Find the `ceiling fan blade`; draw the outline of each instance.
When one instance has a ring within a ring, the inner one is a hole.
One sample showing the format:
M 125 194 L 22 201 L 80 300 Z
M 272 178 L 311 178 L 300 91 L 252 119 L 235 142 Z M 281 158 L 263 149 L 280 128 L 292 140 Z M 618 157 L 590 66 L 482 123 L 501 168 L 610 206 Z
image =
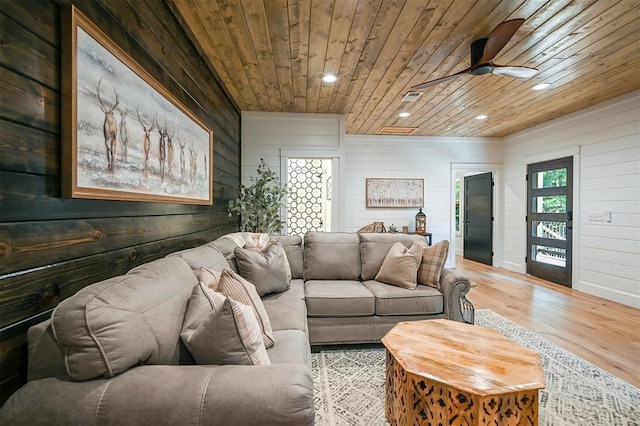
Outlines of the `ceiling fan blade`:
M 482 56 L 478 64 L 484 64 L 492 61 L 495 57 L 509 41 L 520 27 L 525 21 L 525 19 L 514 19 L 503 22 L 496 27 L 487 38 L 486 44 L 485 44 Z
M 537 69 L 525 67 L 515 66 L 506 66 L 494 65 L 493 74 L 524 80 L 527 80 L 533 77 L 538 71 Z
M 422 83 L 411 87 L 411 90 L 419 90 L 439 84 L 456 78 L 462 75 L 471 73 L 471 68 L 468 68 L 458 73 L 456 73 L 448 76 L 433 80 Z

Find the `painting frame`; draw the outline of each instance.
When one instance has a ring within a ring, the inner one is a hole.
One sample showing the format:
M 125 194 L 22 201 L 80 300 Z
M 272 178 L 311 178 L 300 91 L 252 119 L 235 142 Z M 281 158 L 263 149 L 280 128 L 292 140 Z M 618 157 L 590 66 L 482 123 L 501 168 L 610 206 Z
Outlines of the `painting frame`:
M 417 208 L 424 207 L 424 179 L 420 178 L 366 178 L 366 208 Z
M 214 134 L 210 129 L 174 95 L 73 5 L 67 5 L 62 12 L 62 186 L 62 196 L 72 198 L 213 205 L 213 176 Z

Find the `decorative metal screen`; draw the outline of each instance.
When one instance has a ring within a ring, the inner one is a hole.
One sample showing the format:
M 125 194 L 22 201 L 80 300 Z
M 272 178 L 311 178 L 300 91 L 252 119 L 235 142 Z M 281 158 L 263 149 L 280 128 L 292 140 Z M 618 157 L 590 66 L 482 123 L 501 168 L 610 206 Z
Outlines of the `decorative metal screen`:
M 316 159 L 296 159 L 288 158 L 288 166 L 287 187 L 289 191 L 287 201 L 287 232 L 291 235 L 301 235 L 310 231 L 325 231 L 328 220 L 329 209 L 331 175 L 330 174 L 330 160 Z

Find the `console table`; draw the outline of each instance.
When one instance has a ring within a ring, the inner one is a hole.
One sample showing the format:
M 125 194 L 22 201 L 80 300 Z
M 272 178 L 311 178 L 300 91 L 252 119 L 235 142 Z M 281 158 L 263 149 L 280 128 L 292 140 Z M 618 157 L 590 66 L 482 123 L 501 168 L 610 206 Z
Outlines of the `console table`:
M 516 344 L 496 331 L 478 326 L 442 319 L 434 320 L 403 322 L 397 324 L 381 341 L 387 349 L 386 362 L 386 417 L 391 425 L 437 424 L 502 425 L 538 425 L 538 389 L 545 387 L 540 357 L 536 353 Z

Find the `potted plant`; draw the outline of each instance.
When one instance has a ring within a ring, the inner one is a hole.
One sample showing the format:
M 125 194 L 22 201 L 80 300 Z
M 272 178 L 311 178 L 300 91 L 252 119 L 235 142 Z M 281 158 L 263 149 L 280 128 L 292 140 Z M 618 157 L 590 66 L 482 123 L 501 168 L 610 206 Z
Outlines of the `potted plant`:
M 261 158 L 257 171 L 258 177 L 249 177 L 253 185 L 247 186 L 241 184 L 239 188 L 239 195 L 237 199 L 229 201 L 227 210 L 230 217 L 236 213 L 240 218 L 240 232 L 275 233 L 280 232 L 284 223 L 280 218 L 280 211 L 283 199 L 286 194 L 286 186 L 281 184 L 279 178 Z

